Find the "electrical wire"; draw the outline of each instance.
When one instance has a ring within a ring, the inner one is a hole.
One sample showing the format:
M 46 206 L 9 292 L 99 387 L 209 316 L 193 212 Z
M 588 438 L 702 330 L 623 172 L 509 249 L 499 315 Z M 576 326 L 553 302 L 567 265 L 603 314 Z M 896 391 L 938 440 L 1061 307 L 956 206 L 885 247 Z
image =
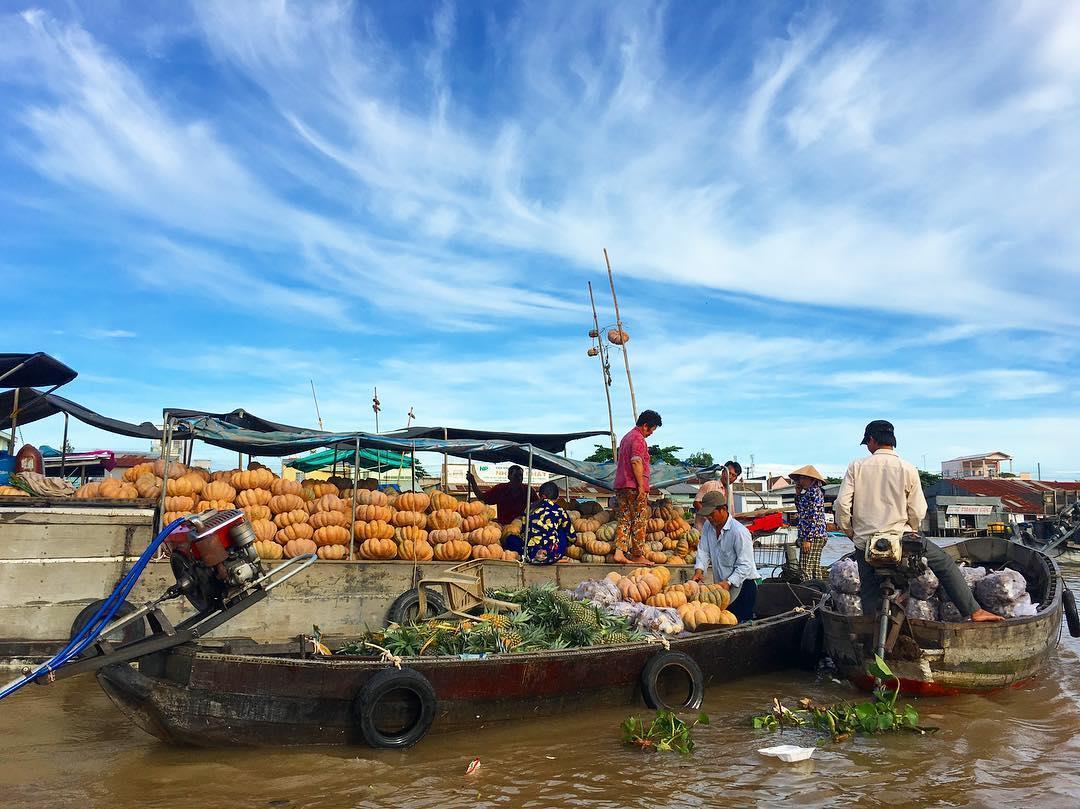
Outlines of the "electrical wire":
M 155 555 L 162 542 L 175 528 L 184 522 L 184 518 L 179 518 L 164 527 L 143 552 L 133 566 L 121 580 L 110 595 L 80 632 L 75 635 L 64 648 L 48 661 L 29 673 L 9 683 L 0 690 L 0 700 L 40 677 L 65 665 L 84 651 L 97 639 L 112 620 L 149 562 Z

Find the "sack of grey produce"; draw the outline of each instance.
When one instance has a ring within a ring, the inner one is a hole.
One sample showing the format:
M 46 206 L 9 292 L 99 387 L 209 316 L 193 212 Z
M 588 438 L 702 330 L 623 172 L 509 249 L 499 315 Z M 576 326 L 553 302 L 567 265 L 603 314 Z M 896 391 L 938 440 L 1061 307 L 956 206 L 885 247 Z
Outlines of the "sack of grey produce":
M 829 569 L 829 584 L 831 589 L 838 592 L 853 595 L 858 593 L 860 589 L 860 580 L 857 562 L 853 558 L 845 557 L 835 562 Z
M 934 596 L 928 599 L 908 598 L 903 606 L 907 617 L 926 620 L 938 620 L 939 610 L 939 599 Z
M 833 606 L 839 613 L 850 616 L 859 616 L 863 615 L 863 611 L 860 597 L 857 595 L 839 592 L 834 590 L 830 595 Z
M 938 589 L 940 584 L 938 579 L 934 572 L 928 568 L 917 577 L 910 579 L 908 588 L 910 595 L 916 599 L 926 600 L 934 596 Z
M 986 577 L 987 573 L 986 569 L 982 566 L 976 567 L 972 567 L 965 565 L 958 565 L 960 572 L 968 586 L 974 589 L 976 583 L 980 580 Z
M 950 600 L 941 600 L 939 607 L 939 620 L 946 622 L 962 622 L 966 620 L 954 603 Z
M 974 590 L 977 601 L 985 609 L 1000 615 L 1004 615 L 1004 610 L 1008 609 L 1022 596 L 1026 594 L 1026 581 L 1020 572 L 1009 569 L 1005 569 L 1000 571 L 988 573 L 985 577 L 976 582 Z
M 997 613 L 1003 617 L 1007 618 L 1026 617 L 1036 615 L 1039 604 L 1032 604 L 1029 593 L 1025 593 L 1014 601 L 1003 605 Z

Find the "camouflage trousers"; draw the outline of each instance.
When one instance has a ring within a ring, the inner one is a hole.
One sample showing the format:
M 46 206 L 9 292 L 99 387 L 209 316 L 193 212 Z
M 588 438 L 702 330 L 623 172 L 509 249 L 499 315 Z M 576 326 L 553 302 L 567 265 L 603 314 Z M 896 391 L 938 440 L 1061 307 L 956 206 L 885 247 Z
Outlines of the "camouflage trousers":
M 616 498 L 619 517 L 615 534 L 615 546 L 625 553 L 629 550 L 629 556 L 644 556 L 648 520 L 650 515 L 650 507 L 647 500 L 639 500 L 637 489 L 616 489 Z

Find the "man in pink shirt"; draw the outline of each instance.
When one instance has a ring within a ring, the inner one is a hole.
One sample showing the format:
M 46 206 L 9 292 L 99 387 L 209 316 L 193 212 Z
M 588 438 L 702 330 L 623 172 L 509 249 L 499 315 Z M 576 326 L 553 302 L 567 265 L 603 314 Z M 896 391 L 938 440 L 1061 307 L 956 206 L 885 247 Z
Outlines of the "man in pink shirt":
M 645 557 L 645 539 L 650 511 L 648 497 L 650 489 L 650 458 L 647 440 L 663 422 L 660 415 L 654 410 L 644 410 L 638 418 L 636 426 L 623 437 L 619 445 L 614 483 L 619 517 L 615 537 L 614 561 L 621 564 L 652 565 Z
M 695 526 L 698 530 L 702 530 L 705 519 L 700 513 L 701 504 L 706 494 L 712 491 L 726 492 L 726 488 L 729 483 L 733 485 L 741 475 L 742 469 L 741 465 L 735 460 L 729 460 L 719 471 L 716 478 L 704 482 L 700 487 L 695 497 L 694 503 L 695 519 Z

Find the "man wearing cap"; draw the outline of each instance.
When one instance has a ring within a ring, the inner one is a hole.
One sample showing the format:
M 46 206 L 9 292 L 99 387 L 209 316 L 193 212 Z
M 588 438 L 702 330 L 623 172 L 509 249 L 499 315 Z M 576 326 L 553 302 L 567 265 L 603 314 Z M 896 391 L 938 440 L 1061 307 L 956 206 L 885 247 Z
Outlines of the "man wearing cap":
M 874 420 L 865 427 L 862 443 L 872 455 L 849 464 L 834 506 L 837 527 L 855 542 L 861 584 L 860 593 L 864 615 L 876 615 L 881 602 L 880 579 L 873 567 L 865 560 L 865 548 L 870 537 L 881 534 L 900 536 L 909 533 L 918 534 L 927 509 L 918 472 L 915 467 L 898 456 L 895 449 L 897 443 L 893 424 L 884 420 Z M 954 561 L 935 543 L 923 539 L 923 555 L 959 611 L 974 621 L 998 621 L 1001 617 L 980 608 Z
M 702 501 L 699 513 L 705 517 L 695 563 L 694 581 L 701 582 L 705 572 L 711 565 L 715 582 L 729 591 L 731 598 L 728 608 L 741 623 L 752 619 L 756 598 L 758 573 L 753 556 L 752 536 L 747 528 L 730 516 L 725 494 L 719 491 L 707 493 Z
M 790 473 L 789 478 L 795 485 L 795 503 L 797 515 L 797 528 L 800 547 L 800 567 L 804 576 L 809 579 L 821 578 L 820 562 L 821 554 L 828 538 L 825 515 L 823 490 L 824 478 L 813 465 L 806 465 Z

